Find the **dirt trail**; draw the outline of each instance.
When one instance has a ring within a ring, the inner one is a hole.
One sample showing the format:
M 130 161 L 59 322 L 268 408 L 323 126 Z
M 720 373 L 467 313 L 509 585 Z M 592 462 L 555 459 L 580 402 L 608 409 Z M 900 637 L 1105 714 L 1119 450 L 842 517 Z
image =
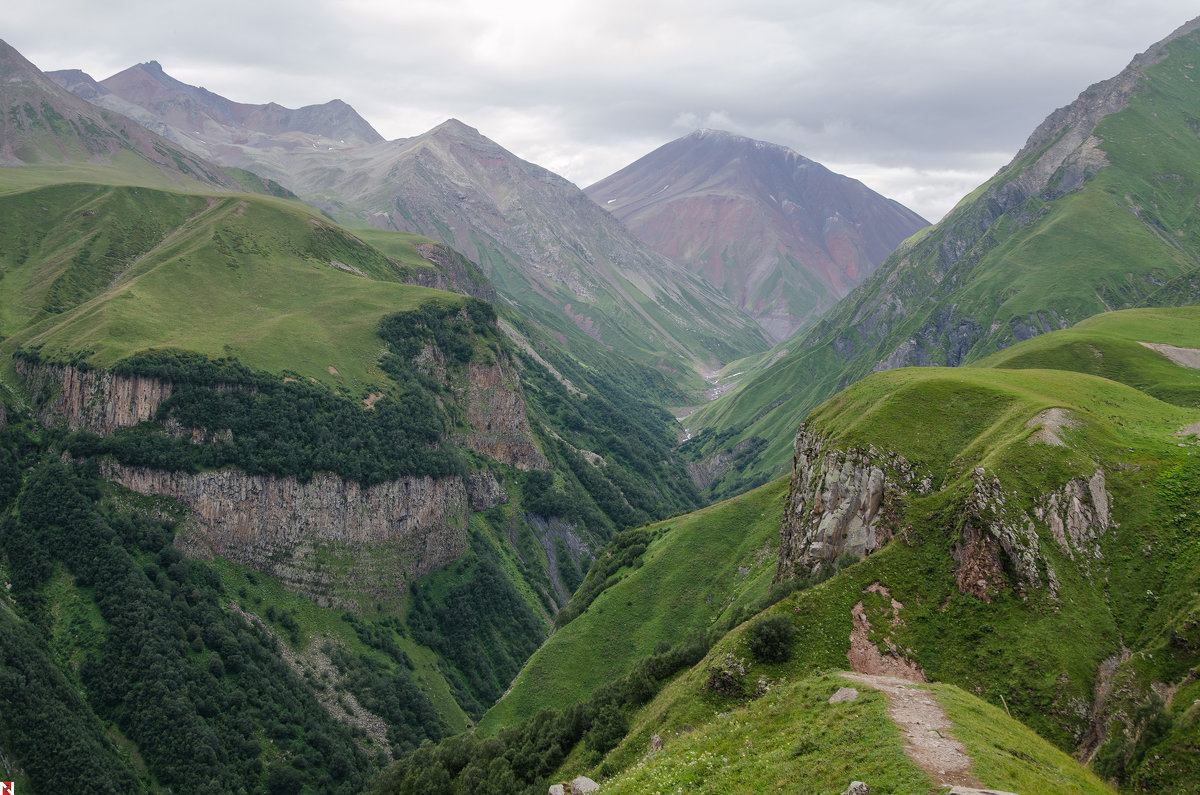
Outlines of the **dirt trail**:
M 978 788 L 983 785 L 969 774 L 971 761 L 964 748 L 950 733 L 953 727 L 945 712 L 930 692 L 914 680 L 890 676 L 855 673 L 841 673 L 844 678 L 869 686 L 884 693 L 889 701 L 889 715 L 901 730 L 905 738 L 905 751 L 916 764 L 927 772 L 939 788 L 959 786 Z

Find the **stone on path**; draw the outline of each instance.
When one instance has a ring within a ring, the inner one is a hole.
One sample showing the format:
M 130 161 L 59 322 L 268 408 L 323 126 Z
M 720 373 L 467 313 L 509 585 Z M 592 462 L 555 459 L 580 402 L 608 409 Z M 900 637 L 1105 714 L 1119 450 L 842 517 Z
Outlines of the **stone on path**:
M 842 687 L 829 699 L 829 703 L 833 704 L 853 701 L 857 699 L 859 695 L 859 691 L 853 688 Z

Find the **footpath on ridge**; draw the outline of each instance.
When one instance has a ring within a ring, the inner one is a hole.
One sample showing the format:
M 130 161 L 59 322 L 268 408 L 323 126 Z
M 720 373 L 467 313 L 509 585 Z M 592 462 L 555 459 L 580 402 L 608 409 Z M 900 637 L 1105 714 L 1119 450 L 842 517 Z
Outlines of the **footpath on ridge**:
M 928 773 L 938 787 L 962 787 L 980 789 L 983 785 L 970 774 L 971 760 L 961 743 L 949 732 L 954 728 L 944 710 L 929 691 L 921 687 L 919 681 L 893 676 L 846 672 L 839 676 L 882 691 L 889 700 L 889 715 L 905 736 L 905 751 L 914 762 Z

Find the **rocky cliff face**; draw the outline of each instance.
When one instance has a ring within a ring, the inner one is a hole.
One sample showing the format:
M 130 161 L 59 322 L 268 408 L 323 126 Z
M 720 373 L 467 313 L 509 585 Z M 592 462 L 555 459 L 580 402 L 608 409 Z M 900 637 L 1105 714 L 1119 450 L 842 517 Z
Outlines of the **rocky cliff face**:
M 408 582 L 454 560 L 466 552 L 467 491 L 461 478 L 403 478 L 366 488 L 323 472 L 305 484 L 291 478 L 255 476 L 231 469 L 195 474 L 128 467 L 109 462 L 103 467 L 104 476 L 138 493 L 168 497 L 190 508 L 191 516 L 176 541 L 189 555 L 207 557 L 216 554 L 279 578 L 288 586 L 325 604 L 342 603 L 349 582 L 378 599 L 397 595 Z
M 47 422 L 65 421 L 71 430 L 86 429 L 99 434 L 108 434 L 120 428 L 129 427 L 152 418 L 159 405 L 172 395 L 171 383 L 140 376 L 118 376 L 109 371 L 80 369 L 69 365 L 34 364 L 18 359 L 15 366 L 32 394 L 40 418 Z
M 524 471 L 549 469 L 549 463 L 534 443 L 518 375 L 508 364 L 498 361 L 489 365 L 471 361 L 468 372 L 466 402 L 467 418 L 472 430 L 468 435 L 468 446 L 473 450 Z
M 999 479 L 981 467 L 970 473 L 970 486 L 948 531 L 957 534 L 952 550 L 956 583 L 960 591 L 990 602 L 1001 589 L 1013 587 L 1023 596 L 1031 588 L 1047 588 L 1052 597 L 1058 594 L 1058 577 L 1042 546 L 1042 537 L 1052 538 L 1059 551 L 1090 577 L 1094 562 L 1102 558 L 1099 540 L 1111 525 L 1111 497 L 1106 489 L 1105 474 L 1100 468 L 1088 479 L 1075 478 L 1038 498 L 1031 512 L 1012 506 L 1013 495 L 1005 491 Z M 895 453 L 869 448 L 844 450 L 833 447 L 823 434 L 804 425 L 797 434 L 792 479 L 781 529 L 781 546 L 777 581 L 817 573 L 847 553 L 860 557 L 873 553 L 908 529 L 902 517 L 902 501 L 906 494 L 928 494 L 933 486 L 929 479 L 919 479 L 914 467 Z
M 413 477 L 390 481 L 366 488 L 328 473 L 319 473 L 310 481 L 250 475 L 235 469 L 195 474 L 123 466 L 109 462 L 104 475 L 134 492 L 171 498 L 190 509 L 190 516 L 176 542 L 190 555 L 205 557 L 218 555 L 280 578 L 285 584 L 326 604 L 347 604 L 364 595 L 376 600 L 393 596 L 412 580 L 456 559 L 467 551 L 467 513 L 507 502 L 508 496 L 491 471 L 473 473 L 469 479 Z M 42 419 L 104 435 L 154 418 L 157 409 L 173 393 L 171 384 L 157 379 L 20 360 L 17 365 Z M 456 390 L 471 427 L 464 440 L 471 449 L 522 470 L 545 469 L 550 465 L 534 443 L 518 376 L 505 358 L 488 364 L 472 361 Z M 168 422 L 168 431 L 204 443 L 206 430 L 177 427 Z M 431 360 L 431 369 L 445 378 L 445 368 Z
M 871 448 L 844 450 L 833 448 L 825 436 L 803 424 L 796 438 L 792 478 L 782 523 L 780 559 L 776 581 L 818 573 L 847 552 L 860 558 L 878 550 L 903 530 L 897 511 L 899 497 L 905 491 L 928 491 L 929 483 L 917 483 L 913 468 L 900 456 Z

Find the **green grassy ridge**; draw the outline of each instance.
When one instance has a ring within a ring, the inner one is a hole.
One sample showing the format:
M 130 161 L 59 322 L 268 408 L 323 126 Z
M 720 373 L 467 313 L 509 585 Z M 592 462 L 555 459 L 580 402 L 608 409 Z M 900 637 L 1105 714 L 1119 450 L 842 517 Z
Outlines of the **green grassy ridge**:
M 705 686 L 710 670 L 729 655 L 746 663 L 744 691 L 749 696 L 760 682 L 783 689 L 818 672 L 845 668 L 854 604 L 863 601 L 880 644 L 887 633 L 934 680 L 956 685 L 997 706 L 1004 699 L 1014 716 L 1061 748 L 1070 748 L 1085 726 L 1078 705 L 1090 703 L 1099 664 L 1133 639 L 1149 654 L 1164 625 L 1189 626 L 1190 604 L 1182 598 L 1194 590 L 1200 550 L 1194 540 L 1195 517 L 1179 519 L 1171 529 L 1161 526 L 1174 502 L 1200 496 L 1200 480 L 1171 476 L 1179 468 L 1200 471 L 1193 447 L 1182 447 L 1174 432 L 1198 419 L 1197 410 L 1167 404 L 1129 386 L 1087 374 L 1039 369 L 912 368 L 882 373 L 862 381 L 823 405 L 809 420 L 835 447 L 868 446 L 898 452 L 933 480 L 934 492 L 904 500 L 901 522 L 909 527 L 905 542 L 896 542 L 823 583 L 793 595 L 766 612 L 789 617 L 798 635 L 793 659 L 783 664 L 758 664 L 747 649 L 744 623 L 720 640 L 702 662 L 679 676 L 633 718 L 625 742 L 599 762 L 577 749 L 563 768 L 564 774 L 586 770 L 606 774 L 630 769 L 644 755 L 652 733 L 667 738 L 715 725 L 743 700 L 715 694 Z M 1044 526 L 1039 528 L 1040 575 L 1054 569 L 1059 594 L 1053 598 L 1044 586 L 1022 593 L 1011 570 L 1006 585 L 989 604 L 959 591 L 953 576 L 963 503 L 971 492 L 976 466 L 999 478 L 1010 509 L 1031 513 L 1039 497 L 1077 477 L 1089 478 L 1098 466 L 1106 471 L 1114 524 L 1100 540 L 1103 563 L 1077 562 L 1061 551 Z M 997 713 L 985 711 L 976 721 L 977 743 L 994 742 L 987 775 L 1029 791 L 1106 791 L 1063 760 L 1030 765 L 1023 755 L 1041 758 L 1012 740 L 988 740 L 985 731 Z M 1030 444 L 1028 421 L 1050 406 L 1068 409 L 1076 425 L 1060 432 L 1070 447 Z M 901 605 L 900 624 L 883 633 L 891 619 L 890 602 L 866 590 L 881 583 Z M 1179 732 L 1163 742 L 1185 750 L 1195 723 L 1180 711 Z M 681 550 L 674 565 L 689 566 L 689 555 Z M 606 636 L 598 632 L 590 641 L 600 645 Z M 1175 765 L 1187 754 L 1176 750 Z
M 207 197 L 167 194 L 147 189 L 85 185 L 63 185 L 4 195 L 0 204 L 25 221 L 19 228 L 8 227 L 2 243 L 5 288 L 0 299 L 4 353 L 18 346 L 41 346 L 47 354 L 64 358 L 77 351 L 92 351 L 91 361 L 103 367 L 147 347 L 179 347 L 214 356 L 234 355 L 250 366 L 278 373 L 289 371 L 356 395 L 383 382 L 375 364 L 382 349 L 375 332 L 380 317 L 430 301 L 461 302 L 460 296 L 402 284 L 407 265 L 385 255 L 299 205 L 274 198 L 245 196 Z M 78 250 L 78 240 L 105 240 L 133 218 L 161 216 L 164 205 L 176 208 L 140 237 L 140 246 L 121 249 L 117 270 L 89 280 L 71 308 L 55 314 L 44 312 L 48 294 Z M 329 264 L 335 259 L 364 274 L 347 273 Z M 413 250 L 412 267 L 429 267 Z
M 855 685 L 863 692 L 855 701 L 830 706 L 827 699 L 840 687 L 851 684 L 834 675 L 821 675 L 792 682 L 778 683 L 762 697 L 679 733 L 663 734 L 663 750 L 643 758 L 620 775 L 602 782 L 603 791 L 616 793 L 695 792 L 841 792 L 855 779 L 868 783 L 872 793 L 928 793 L 937 791 L 932 782 L 904 753 L 904 738 L 887 713 L 887 699 L 882 693 Z M 641 744 L 643 754 L 649 744 Z
M 1188 407 L 1200 406 L 1200 370 L 1179 366 L 1163 355 L 1141 344 L 1145 342 L 1159 343 L 1188 348 L 1200 347 L 1200 306 L 1174 309 L 1139 309 L 1101 314 L 1088 319 L 1069 329 L 1034 338 L 975 362 L 970 367 L 1019 369 L 1034 368 L 1065 370 L 1088 373 L 1132 386 L 1164 401 Z
M 624 772 L 603 782 L 605 792 L 664 792 L 678 789 L 706 792 L 832 792 L 843 790 L 852 779 L 867 782 L 872 792 L 924 794 L 940 791 L 904 752 L 904 739 L 888 715 L 886 695 L 832 673 L 774 683 L 765 695 L 695 726 L 663 736 L 663 749 L 652 756 L 646 754 Z M 972 762 L 972 774 L 988 787 L 1014 792 L 1071 795 L 1112 793 L 1111 789 L 1073 759 L 997 708 L 951 685 L 926 685 L 954 724 L 951 734 L 963 744 Z M 860 690 L 856 701 L 829 705 L 828 698 L 842 686 Z
M 508 724 L 529 717 L 546 707 L 562 708 L 587 698 L 595 689 L 622 674 L 661 645 L 682 642 L 692 631 L 706 631 L 713 623 L 764 597 L 771 577 L 786 482 L 780 479 L 747 495 L 679 517 L 647 526 L 648 535 L 653 538 L 636 568 L 623 568 L 584 613 L 554 633 L 528 661 L 504 698 L 489 710 L 480 723 L 480 732 L 491 733 Z
M 1030 197 L 997 216 L 989 197 L 1002 193 L 1041 153 L 1034 150 L 1006 168 L 919 238 L 907 243 L 808 333 L 791 341 L 791 352 L 766 372 L 689 418 L 693 430 L 735 431 L 734 436 L 706 451 L 707 456 L 757 435 L 770 442 L 752 473 L 779 473 L 787 466 L 788 446 L 778 435 L 822 401 L 870 372 L 902 343 L 911 339 L 937 363 L 971 362 L 1012 344 L 1024 335 L 1075 323 L 1101 312 L 1161 301 L 1170 304 L 1188 303 L 1180 289 L 1159 291 L 1159 284 L 1186 284 L 1200 261 L 1200 217 L 1196 213 L 1200 184 L 1193 176 L 1200 161 L 1200 143 L 1190 111 L 1200 100 L 1200 89 L 1186 68 L 1200 52 L 1200 36 L 1194 33 L 1170 44 L 1166 60 L 1148 68 L 1127 108 L 1106 118 L 1095 131 L 1107 164 L 1080 188 L 1064 194 L 1054 181 L 1043 195 Z
M 1174 530 L 1161 526 L 1173 493 L 1162 480 L 1175 466 L 1195 467 L 1194 449 L 1181 449 L 1173 431 L 1196 420 L 1197 413 L 1165 404 L 1126 386 L 1087 375 L 1038 370 L 912 369 L 883 373 L 859 383 L 815 412 L 809 422 L 829 434 L 833 446 L 872 445 L 897 452 L 933 475 L 940 492 L 906 501 L 905 522 L 912 524 L 908 544 L 896 542 L 825 583 L 795 595 L 771 610 L 792 617 L 800 636 L 793 661 L 783 666 L 751 666 L 746 679 L 804 676 L 805 672 L 844 666 L 850 630 L 850 610 L 872 583 L 882 583 L 905 608 L 892 636 L 934 679 L 970 687 L 995 704 L 1003 694 L 1015 715 L 1060 746 L 1069 747 L 1080 722 L 1070 714 L 1072 699 L 1089 703 L 1099 662 L 1148 632 L 1154 637 L 1175 614 L 1181 596 L 1194 590 L 1200 553 L 1192 537 L 1196 518 L 1179 520 Z M 1098 463 L 1105 468 L 1116 524 L 1101 541 L 1105 567 L 1090 573 L 1071 562 L 1042 528 L 1041 553 L 1058 575 L 1059 597 L 1052 600 L 1044 590 L 1031 592 L 1025 601 L 1009 589 L 990 604 L 960 593 L 952 580 L 954 524 L 971 470 L 978 465 L 999 476 L 1006 492 L 1015 491 L 1013 503 L 1028 511 L 1036 497 L 1074 477 L 1089 477 Z M 724 653 L 746 658 L 742 627 L 731 633 L 697 666 L 669 688 L 652 721 L 666 731 L 697 721 L 707 712 L 720 711 L 723 701 L 703 690 L 705 671 Z M 1064 434 L 1070 449 L 1028 444 L 1027 420 L 1048 406 L 1068 406 L 1080 424 Z M 954 409 L 969 416 L 951 446 L 927 430 L 954 426 L 944 415 Z M 902 430 L 887 420 L 894 416 L 893 402 L 905 405 L 911 424 Z M 962 394 L 994 402 L 989 413 Z M 1195 479 L 1185 482 L 1183 495 L 1197 494 Z
M 1046 741 L 1000 708 L 984 701 L 953 685 L 934 683 L 927 685 L 954 725 L 953 734 L 963 744 L 972 760 L 972 773 L 989 786 L 1000 790 L 1025 793 L 1098 793 L 1112 793 L 1112 788 L 1070 756 Z

